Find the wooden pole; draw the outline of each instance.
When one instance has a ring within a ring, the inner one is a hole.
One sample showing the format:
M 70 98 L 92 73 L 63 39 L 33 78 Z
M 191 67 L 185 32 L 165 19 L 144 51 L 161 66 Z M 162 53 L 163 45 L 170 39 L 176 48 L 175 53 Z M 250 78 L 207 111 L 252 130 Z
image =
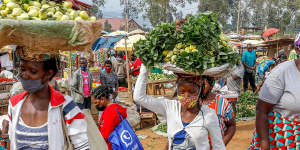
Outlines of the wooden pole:
M 277 58 L 279 55 L 279 45 L 277 40 Z
M 132 87 L 130 74 L 129 73 L 129 62 L 128 55 L 129 57 L 128 53 L 127 42 L 127 33 L 126 35 L 126 36 L 124 36 L 125 43 L 125 47 L 126 63 L 126 68 L 128 87 L 128 97 L 130 101 L 133 101 Z M 128 0 L 126 0 L 126 7 L 125 5 L 126 9 L 126 32 L 128 33 L 129 32 L 128 21 Z
M 241 4 L 241 0 L 239 0 L 238 7 L 238 12 L 237 25 L 237 33 L 238 35 L 240 28 L 239 30 L 240 22 L 240 10 Z
M 71 58 L 72 56 L 72 51 L 70 51 L 69 54 L 69 58 L 70 62 L 69 60 L 70 66 L 70 76 L 72 80 L 72 68 L 73 70 Z

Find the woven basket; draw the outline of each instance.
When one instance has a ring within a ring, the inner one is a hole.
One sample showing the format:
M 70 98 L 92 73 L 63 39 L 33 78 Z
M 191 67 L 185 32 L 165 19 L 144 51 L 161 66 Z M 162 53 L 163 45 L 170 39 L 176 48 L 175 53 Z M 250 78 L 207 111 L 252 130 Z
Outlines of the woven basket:
M 9 100 L 7 99 L 1 99 L 0 102 L 0 115 L 6 115 L 8 112 L 8 108 Z
M 214 67 L 206 70 L 202 73 L 201 76 L 208 76 L 217 78 L 218 77 L 228 77 L 230 74 L 232 70 L 231 66 L 228 63 L 218 67 Z M 168 63 L 163 66 L 163 68 L 166 70 L 168 70 L 178 74 L 181 74 L 189 76 L 200 76 L 200 75 L 199 73 L 191 72 L 187 72 L 183 70 L 185 69 L 180 68 L 173 64 Z
M 5 84 L 0 84 L 0 93 L 4 93 L 9 92 L 11 88 L 13 85 L 13 83 L 9 83 Z

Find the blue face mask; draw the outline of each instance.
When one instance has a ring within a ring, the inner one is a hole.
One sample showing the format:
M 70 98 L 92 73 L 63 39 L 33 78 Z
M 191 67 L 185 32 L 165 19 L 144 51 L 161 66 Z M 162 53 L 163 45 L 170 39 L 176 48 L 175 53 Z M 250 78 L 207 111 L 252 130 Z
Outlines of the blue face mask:
M 81 70 L 85 71 L 87 67 L 88 66 L 81 66 Z
M 24 90 L 29 92 L 30 93 L 34 93 L 38 91 L 44 87 L 45 85 L 46 84 L 42 84 L 41 79 L 37 80 L 25 80 L 21 77 L 19 76 L 18 78 L 22 85 Z

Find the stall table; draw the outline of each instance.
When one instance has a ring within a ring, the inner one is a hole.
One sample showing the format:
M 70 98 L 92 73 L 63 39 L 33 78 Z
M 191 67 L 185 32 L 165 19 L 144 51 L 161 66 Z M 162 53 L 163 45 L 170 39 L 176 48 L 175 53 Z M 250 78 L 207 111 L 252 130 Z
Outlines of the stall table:
M 174 85 L 177 80 L 175 77 L 174 79 L 162 80 L 160 80 L 148 81 L 147 85 L 147 89 L 146 91 L 148 95 L 162 95 L 161 90 L 163 90 L 163 93 L 166 94 L 164 84 L 169 83 L 174 83 Z M 132 82 L 134 85 L 136 81 L 134 80 L 132 80 Z

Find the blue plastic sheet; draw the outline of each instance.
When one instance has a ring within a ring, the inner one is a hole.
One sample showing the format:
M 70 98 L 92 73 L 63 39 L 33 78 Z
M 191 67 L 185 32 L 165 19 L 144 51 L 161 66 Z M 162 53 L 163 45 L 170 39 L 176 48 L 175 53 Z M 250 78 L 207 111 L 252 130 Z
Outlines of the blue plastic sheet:
M 101 48 L 110 48 L 114 47 L 115 43 L 122 39 L 124 35 L 115 35 L 117 36 L 107 37 L 101 37 L 93 44 L 92 49 L 94 51 L 99 50 Z

